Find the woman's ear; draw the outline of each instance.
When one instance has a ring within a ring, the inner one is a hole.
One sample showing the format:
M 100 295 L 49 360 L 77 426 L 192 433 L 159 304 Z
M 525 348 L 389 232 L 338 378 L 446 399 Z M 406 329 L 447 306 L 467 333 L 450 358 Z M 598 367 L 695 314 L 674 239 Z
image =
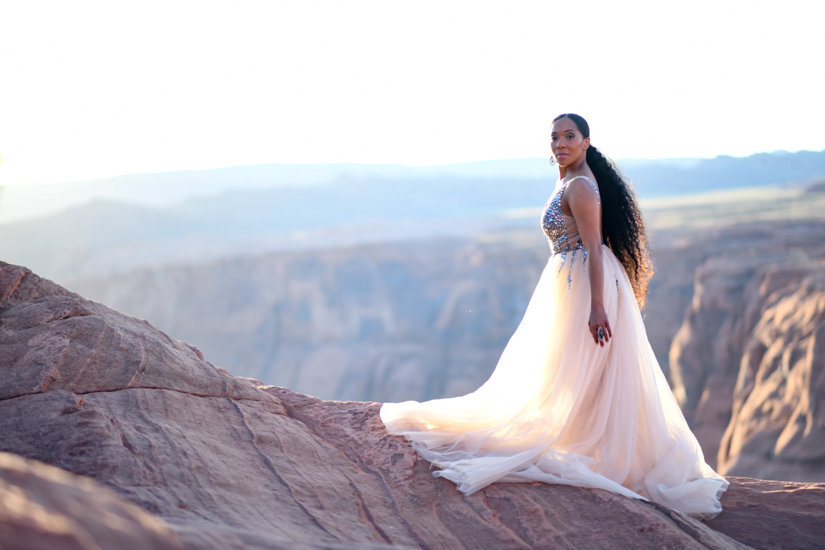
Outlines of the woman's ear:
M 585 143 L 586 147 L 586 148 L 590 146 L 590 137 L 585 137 L 583 141 Z

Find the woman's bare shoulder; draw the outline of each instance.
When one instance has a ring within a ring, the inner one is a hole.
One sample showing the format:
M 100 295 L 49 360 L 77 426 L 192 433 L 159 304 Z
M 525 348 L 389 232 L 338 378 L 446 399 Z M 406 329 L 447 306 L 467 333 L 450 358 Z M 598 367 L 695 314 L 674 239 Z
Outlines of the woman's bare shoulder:
M 600 198 L 598 187 L 593 179 L 585 175 L 570 177 L 566 185 L 566 195 L 570 198 L 577 197 L 590 197 L 598 201 Z

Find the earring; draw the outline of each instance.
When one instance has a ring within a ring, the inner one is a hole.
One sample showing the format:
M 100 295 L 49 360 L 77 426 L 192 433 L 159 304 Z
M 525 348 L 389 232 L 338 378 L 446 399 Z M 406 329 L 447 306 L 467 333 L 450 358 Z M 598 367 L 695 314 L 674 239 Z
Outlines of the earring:
M 551 166 L 555 166 L 556 162 L 554 157 L 551 153 L 550 159 L 549 157 L 549 162 Z

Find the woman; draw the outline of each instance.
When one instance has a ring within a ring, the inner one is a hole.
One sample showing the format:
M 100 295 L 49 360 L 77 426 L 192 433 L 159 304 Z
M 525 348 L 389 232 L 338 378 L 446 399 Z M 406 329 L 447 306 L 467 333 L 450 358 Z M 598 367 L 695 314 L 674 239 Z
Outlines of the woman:
M 492 376 L 476 391 L 464 396 L 423 402 L 386 403 L 380 415 L 390 433 L 406 436 L 420 454 L 439 468 L 433 474 L 451 479 L 467 495 L 497 481 L 539 481 L 605 489 L 628 497 L 649 499 L 691 515 L 710 518 L 722 511 L 719 499 L 729 483 L 709 467 L 674 398 L 648 343 L 640 312 L 650 272 L 643 222 L 632 195 L 613 165 L 591 144 L 588 124 L 581 116 L 565 113 L 553 120 L 550 146 L 561 176 L 543 214 L 542 224 L 553 251 L 520 324 L 502 354 Z

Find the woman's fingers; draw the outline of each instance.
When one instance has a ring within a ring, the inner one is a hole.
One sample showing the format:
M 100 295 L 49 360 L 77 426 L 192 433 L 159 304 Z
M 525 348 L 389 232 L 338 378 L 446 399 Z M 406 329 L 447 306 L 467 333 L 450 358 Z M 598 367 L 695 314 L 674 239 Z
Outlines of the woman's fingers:
M 603 326 L 592 325 L 589 327 L 590 331 L 595 343 L 600 345 L 603 347 L 612 337 L 612 331 L 610 327 L 608 322 L 605 322 Z

